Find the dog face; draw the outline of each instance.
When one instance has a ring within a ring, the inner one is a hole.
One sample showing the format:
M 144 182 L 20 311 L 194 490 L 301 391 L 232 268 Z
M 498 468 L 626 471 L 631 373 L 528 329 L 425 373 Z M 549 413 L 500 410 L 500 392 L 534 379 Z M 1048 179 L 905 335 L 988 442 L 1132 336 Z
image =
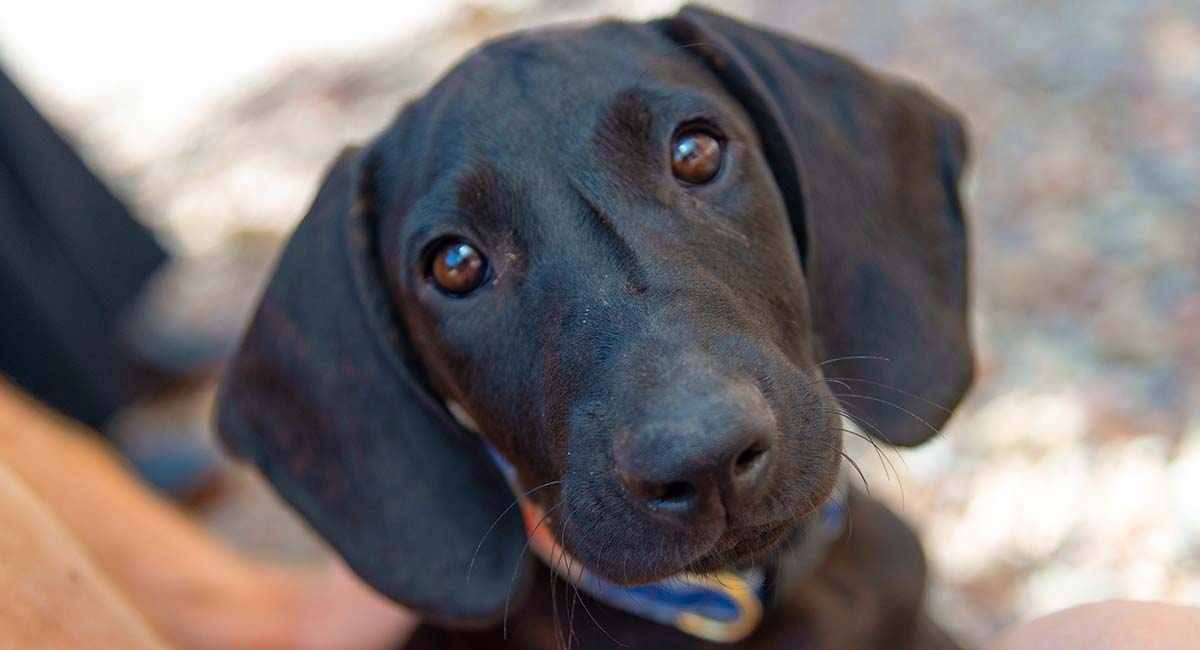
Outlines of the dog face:
M 529 496 L 550 512 L 544 523 L 580 561 L 611 580 L 643 582 L 680 572 L 723 567 L 773 543 L 830 492 L 841 438 L 826 387 L 802 372 L 815 364 L 805 283 L 787 214 L 750 118 L 698 59 L 671 55 L 678 47 L 656 34 L 621 23 L 578 31 L 531 34 L 491 44 L 463 63 L 408 114 L 420 117 L 426 102 L 450 107 L 430 126 L 427 168 L 438 170 L 429 190 L 410 204 L 387 190 L 397 174 L 415 173 L 402 123 L 362 156 L 377 188 L 374 201 L 387 290 L 436 395 L 462 406 L 489 442 L 517 467 L 524 487 L 562 480 Z M 572 83 L 585 68 L 596 81 Z
M 475 437 L 448 416 L 447 402 L 513 465 L 556 536 L 589 569 L 616 582 L 634 583 L 733 565 L 774 545 L 830 493 L 839 463 L 841 413 L 859 416 L 879 438 L 915 445 L 946 417 L 909 393 L 953 407 L 971 376 L 965 329 L 963 222 L 955 188 L 963 159 L 962 132 L 951 116 L 919 92 L 872 76 L 842 59 L 702 10 L 688 9 L 672 20 L 530 33 L 489 44 L 460 64 L 366 149 L 342 155 L 288 247 L 224 384 L 219 425 L 232 449 L 257 462 L 278 489 L 379 590 L 447 624 L 486 623 L 508 598 L 524 541 L 518 516 L 502 516 L 513 497 Z

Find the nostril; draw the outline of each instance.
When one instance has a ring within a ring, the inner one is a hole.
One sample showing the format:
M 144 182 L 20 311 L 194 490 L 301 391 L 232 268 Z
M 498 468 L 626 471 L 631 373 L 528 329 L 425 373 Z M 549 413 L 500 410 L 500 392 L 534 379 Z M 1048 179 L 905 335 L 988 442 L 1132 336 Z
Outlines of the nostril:
M 741 452 L 735 461 L 735 471 L 740 473 L 748 470 L 755 465 L 758 460 L 763 457 L 767 450 L 766 446 L 756 443 Z
M 673 481 L 663 485 L 657 490 L 657 494 L 650 500 L 650 504 L 656 508 L 675 510 L 686 508 L 696 492 L 696 488 L 692 483 L 684 481 Z

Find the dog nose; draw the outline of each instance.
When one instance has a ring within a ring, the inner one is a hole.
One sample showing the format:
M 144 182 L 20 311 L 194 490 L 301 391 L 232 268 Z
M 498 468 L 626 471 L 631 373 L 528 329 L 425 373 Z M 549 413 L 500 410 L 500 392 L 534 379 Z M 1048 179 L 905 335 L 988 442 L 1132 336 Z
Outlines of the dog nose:
M 702 406 L 684 406 L 685 414 L 665 414 L 658 421 L 626 435 L 614 453 L 617 476 L 627 492 L 657 516 L 682 522 L 697 521 L 722 515 L 722 511 L 743 509 L 752 506 L 763 493 L 768 475 L 775 432 L 775 421 L 769 407 L 756 388 L 751 391 L 735 390 Z

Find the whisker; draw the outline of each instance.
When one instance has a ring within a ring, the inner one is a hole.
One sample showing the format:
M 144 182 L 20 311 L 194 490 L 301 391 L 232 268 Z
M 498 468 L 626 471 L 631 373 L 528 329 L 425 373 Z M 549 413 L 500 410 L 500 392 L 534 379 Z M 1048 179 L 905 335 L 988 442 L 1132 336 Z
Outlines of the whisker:
M 566 556 L 565 547 L 562 542 L 565 538 L 565 532 L 567 528 L 567 523 L 565 519 L 560 531 L 561 540 L 558 545 L 558 553 L 556 557 L 551 550 L 549 573 L 550 589 L 550 599 L 552 607 L 552 619 L 554 628 L 556 647 L 570 649 L 570 637 L 563 638 L 561 627 L 561 623 L 558 613 L 557 588 L 559 577 L 558 565 Z
M 554 485 L 563 483 L 563 480 L 555 480 L 540 485 L 530 489 L 520 496 L 515 498 L 511 504 L 500 514 L 483 535 L 472 556 L 466 577 L 466 581 L 469 582 L 477 557 L 483 545 L 488 537 L 504 516 L 508 514 L 511 510 L 519 504 L 522 499 L 526 498 L 538 490 Z
M 906 501 L 906 495 L 902 478 L 899 472 L 890 458 L 880 446 L 872 439 L 859 432 L 839 427 L 834 428 L 853 435 L 869 442 L 880 459 L 885 473 L 885 477 L 890 481 L 893 474 L 900 491 L 902 506 Z M 911 472 L 906 460 L 897 450 L 891 449 L 892 453 L 899 459 L 907 472 Z M 890 466 L 891 474 L 887 473 Z M 869 488 L 867 493 L 870 495 Z
M 586 602 L 586 596 L 581 596 L 576 585 L 575 590 L 577 602 L 582 606 L 584 611 L 596 627 L 611 640 L 618 645 L 622 647 L 630 647 L 629 645 L 617 639 L 602 625 L 598 621 L 592 613 Z M 580 568 L 580 579 L 582 582 L 584 568 Z
M 880 461 L 885 473 L 885 477 L 890 481 L 893 474 L 899 482 L 900 476 L 891 460 L 880 446 L 874 440 L 867 436 L 856 431 L 839 427 L 833 429 L 853 435 L 870 443 Z M 897 453 L 897 456 L 905 466 L 906 471 L 908 468 L 902 456 Z
M 572 645 L 578 638 L 575 633 L 575 617 L 576 607 L 579 601 L 579 597 L 578 588 L 571 579 L 571 575 L 574 564 L 577 560 L 572 556 L 567 555 L 566 558 L 566 586 L 564 589 L 564 599 L 570 599 L 567 611 L 568 630 L 567 639 L 568 650 Z M 564 534 L 560 540 L 560 545 L 563 549 L 565 555 L 565 524 L 564 526 Z M 582 564 L 580 567 L 580 575 L 582 575 Z
M 863 383 L 875 386 L 896 392 L 920 401 L 941 411 L 947 414 L 951 414 L 952 410 L 942 405 L 925 398 L 921 396 L 885 383 L 872 380 L 856 378 L 838 377 L 831 378 L 827 377 L 823 381 L 835 382 L 840 383 L 845 386 L 844 382 L 850 382 Z M 855 392 L 847 386 L 851 393 Z
M 835 490 L 840 490 L 843 496 L 842 503 L 845 510 L 846 534 L 846 539 L 848 540 L 852 537 L 853 529 L 853 518 L 850 511 L 850 507 L 849 488 L 844 489 L 837 485 L 835 485 Z
M 842 427 L 831 427 L 832 429 L 853 435 L 869 443 L 879 458 L 882 466 L 884 466 L 885 476 L 890 479 L 890 475 L 888 475 L 888 465 L 891 465 L 890 460 L 886 458 L 882 449 L 874 439 L 860 432 Z M 892 470 L 895 470 L 894 466 L 890 466 Z
M 620 647 L 631 647 L 630 645 L 617 639 L 601 624 L 598 621 L 590 610 L 586 603 L 586 599 L 577 593 L 578 601 L 589 618 L 596 627 L 608 638 Z
M 578 588 L 570 579 L 572 568 L 572 559 L 568 559 L 567 567 L 568 585 L 572 591 L 565 591 L 565 595 L 574 593 L 570 597 L 571 601 L 568 608 L 568 649 L 572 645 L 574 641 L 579 641 L 578 637 L 575 633 L 575 619 L 576 609 L 580 601 L 580 597 Z M 580 568 L 580 576 L 582 576 L 583 570 L 582 565 Z
M 859 354 L 847 356 L 836 356 L 832 359 L 828 359 L 804 369 L 800 374 L 808 374 L 818 368 L 840 361 L 867 360 L 878 361 L 892 361 L 888 357 L 868 354 Z
M 857 415 L 843 409 L 821 409 L 825 411 L 837 413 L 849 419 L 854 423 L 872 430 L 884 441 L 888 441 L 888 437 L 876 426 L 869 422 L 862 416 Z M 877 453 L 881 453 L 881 449 L 876 441 L 857 432 L 847 431 L 868 442 L 876 449 Z M 911 471 L 904 457 L 893 449 L 893 451 L 900 460 L 906 471 Z M 840 402 L 836 402 L 842 406 L 849 409 L 849 405 Z M 892 467 L 892 471 L 895 472 L 895 466 L 889 460 L 888 463 Z M 836 401 L 836 396 L 832 396 Z
M 507 621 L 511 596 L 519 570 L 525 554 L 534 536 L 549 516 L 558 508 L 564 504 L 560 501 L 545 512 L 533 529 L 528 534 L 527 539 L 517 560 L 510 582 L 510 589 L 505 601 L 502 626 L 502 638 L 507 639 Z
M 571 646 L 573 639 L 578 641 L 579 637 L 575 633 L 575 605 L 581 601 L 578 586 L 571 579 L 573 564 L 577 559 L 566 553 L 565 536 L 569 516 L 561 528 L 559 544 L 560 551 L 559 560 L 565 559 L 565 574 L 564 599 L 571 598 L 572 591 L 567 591 L 568 587 L 572 589 L 574 594 L 568 610 L 568 631 L 565 640 L 568 650 Z M 584 566 L 580 561 L 580 575 L 582 580 Z M 556 629 L 558 624 L 556 615 Z M 552 601 L 554 596 L 552 591 Z
M 890 458 L 874 439 L 860 432 L 842 427 L 834 427 L 832 428 L 853 435 L 869 443 L 881 461 L 886 477 L 891 481 L 891 475 L 895 475 L 901 494 L 902 505 L 906 500 L 904 485 L 899 472 Z M 886 440 L 886 438 L 879 429 L 861 417 L 842 409 L 834 409 L 822 408 L 821 410 L 838 414 L 862 426 L 871 428 Z M 901 462 L 906 471 L 911 471 L 904 457 L 893 449 L 892 451 Z M 831 396 L 836 400 L 837 396 Z M 849 406 L 839 403 L 839 404 L 847 407 Z
M 829 396 L 833 398 L 833 402 L 841 408 L 824 408 L 816 409 L 825 413 L 830 413 L 841 416 L 850 421 L 851 425 L 856 425 L 868 429 L 882 439 L 887 440 L 887 438 L 879 428 L 864 419 L 864 417 L 846 410 L 851 406 L 840 402 L 835 397 Z M 876 442 L 868 438 L 863 438 L 863 434 L 857 434 L 860 439 L 868 440 L 873 446 Z
M 886 441 L 886 436 L 876 427 L 862 418 L 842 409 L 827 409 L 823 408 L 822 411 L 835 413 L 848 419 L 853 423 L 874 430 L 882 438 Z M 882 456 L 886 456 L 882 449 L 874 439 L 859 432 L 837 427 L 834 428 L 851 434 L 866 441 L 875 449 L 876 453 Z M 908 469 L 907 464 L 903 457 L 897 454 L 905 468 Z M 890 460 L 886 460 L 887 464 L 891 466 L 893 473 L 896 469 Z
M 849 412 L 843 409 L 831 408 L 823 408 L 819 410 L 830 412 L 847 417 L 857 424 L 871 431 L 884 441 L 889 439 L 877 426 L 872 423 L 867 421 L 861 416 Z M 840 406 L 847 406 L 836 399 L 836 396 L 831 396 L 836 404 Z M 826 401 L 825 397 L 820 401 Z
M 854 393 L 853 389 L 850 386 L 839 379 L 822 378 L 822 379 L 812 382 L 805 384 L 805 386 L 809 386 L 823 381 L 827 383 L 834 383 L 839 384 L 849 392 Z
M 866 478 L 859 465 L 848 455 L 843 451 L 839 451 L 840 456 L 851 464 L 860 476 L 860 479 L 863 481 L 865 489 L 869 496 L 871 493 L 869 483 Z
M 941 431 L 935 427 L 918 415 L 907 409 L 888 400 L 864 395 L 833 394 L 834 397 L 843 398 L 851 398 L 867 400 L 883 404 L 896 409 L 912 417 L 920 422 L 936 435 L 942 436 Z

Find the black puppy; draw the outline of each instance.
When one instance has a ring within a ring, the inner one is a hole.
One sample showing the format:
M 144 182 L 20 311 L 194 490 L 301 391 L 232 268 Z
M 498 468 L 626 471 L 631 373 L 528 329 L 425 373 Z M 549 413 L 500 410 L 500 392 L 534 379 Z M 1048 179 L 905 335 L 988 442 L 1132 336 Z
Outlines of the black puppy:
M 766 581 L 746 583 L 766 600 L 762 623 L 723 638 L 754 647 L 939 647 L 950 643 L 922 614 L 923 558 L 911 532 L 882 507 L 851 491 L 849 523 L 803 572 L 786 571 L 796 544 L 810 546 L 813 516 L 828 512 L 839 471 L 844 414 L 857 415 L 872 435 L 890 444 L 918 445 L 943 423 L 973 374 L 966 325 L 965 222 L 956 187 L 966 156 L 963 129 L 949 110 L 912 86 L 871 73 L 836 55 L 699 8 L 686 8 L 673 18 L 642 24 L 617 22 L 520 34 L 488 44 L 458 65 L 366 148 L 341 155 L 286 250 L 224 384 L 218 424 L 230 448 L 252 461 L 367 582 L 429 620 L 414 646 L 501 647 L 501 617 L 511 647 L 551 647 L 571 642 L 696 647 L 721 634 L 685 634 L 632 607 L 615 607 L 571 570 L 621 596 L 623 585 L 686 585 L 684 576 L 757 574 Z M 552 579 L 544 562 L 525 560 L 527 533 L 545 534 L 563 562 Z M 521 509 L 511 509 L 514 489 L 526 491 Z

